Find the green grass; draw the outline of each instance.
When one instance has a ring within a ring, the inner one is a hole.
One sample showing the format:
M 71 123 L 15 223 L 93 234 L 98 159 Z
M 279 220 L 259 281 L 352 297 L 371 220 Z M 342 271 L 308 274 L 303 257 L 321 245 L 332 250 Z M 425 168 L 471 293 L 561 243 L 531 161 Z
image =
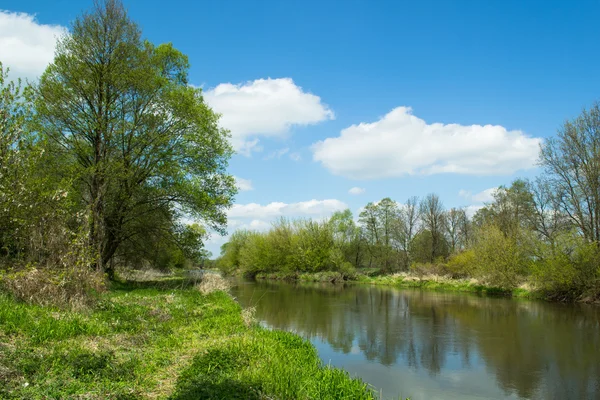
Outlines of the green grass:
M 520 288 L 510 290 L 502 288 L 474 283 L 466 279 L 452 279 L 448 278 L 432 279 L 406 279 L 402 276 L 390 275 L 369 276 L 359 275 L 357 282 L 366 284 L 394 286 L 400 288 L 411 288 L 427 290 L 475 293 L 480 295 L 499 296 L 518 298 L 543 298 L 542 295 L 536 292 Z
M 7 295 L 0 293 L 0 399 L 62 399 L 75 398 L 98 399 L 133 399 L 152 398 L 175 399 L 370 399 L 374 397 L 366 384 L 359 380 L 350 378 L 346 372 L 322 365 L 314 348 L 310 343 L 291 333 L 267 330 L 256 325 L 246 326 L 242 319 L 240 306 L 227 294 L 220 292 L 204 295 L 192 288 L 181 288 L 177 282 L 170 282 L 158 288 L 151 282 L 135 284 L 119 284 L 103 296 L 97 308 L 86 312 L 68 311 L 19 303 Z

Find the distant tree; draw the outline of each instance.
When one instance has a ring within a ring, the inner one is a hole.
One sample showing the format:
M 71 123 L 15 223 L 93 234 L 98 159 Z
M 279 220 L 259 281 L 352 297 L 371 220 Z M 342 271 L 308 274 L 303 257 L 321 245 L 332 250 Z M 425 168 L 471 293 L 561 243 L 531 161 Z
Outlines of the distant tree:
M 377 203 L 370 203 L 365 206 L 359 217 L 359 221 L 365 232 L 365 236 L 369 244 L 368 248 L 371 256 L 371 261 L 375 261 L 385 272 L 395 268 L 398 263 L 398 249 L 394 245 L 394 237 L 399 235 L 395 231 L 399 226 L 400 212 L 397 203 L 389 198 L 385 198 Z
M 359 228 L 354 221 L 352 213 L 350 209 L 346 209 L 346 210 L 334 212 L 330 218 L 329 223 L 332 227 L 336 244 L 340 249 L 344 255 L 345 259 L 356 267 L 360 267 L 364 251 L 364 241 Z
M 460 208 L 452 208 L 446 212 L 445 221 L 445 231 L 448 241 L 451 254 L 461 250 L 466 247 L 466 238 L 468 234 L 465 230 L 467 226 L 468 220 L 465 210 Z
M 410 265 L 412 258 L 410 251 L 410 246 L 413 239 L 419 231 L 419 203 L 418 198 L 413 196 L 408 199 L 400 208 L 396 228 L 394 231 L 399 248 L 402 254 L 402 269 L 407 270 Z
M 412 239 L 410 246 L 412 261 L 423 264 L 434 263 L 440 258 L 446 258 L 449 254 L 449 248 L 447 240 L 441 231 L 434 234 L 427 229 L 423 229 Z M 435 254 L 435 257 L 432 261 L 432 254 Z M 437 248 L 434 250 L 434 241 Z
M 93 267 L 112 274 L 112 258 L 125 243 L 132 242 L 146 234 L 149 221 L 156 222 L 154 233 L 163 232 L 162 240 L 172 241 L 182 215 L 191 216 L 218 231 L 223 231 L 226 223 L 225 209 L 229 206 L 236 191 L 233 177 L 226 173 L 227 162 L 232 153 L 227 132 L 218 126 L 218 116 L 204 102 L 201 91 L 188 85 L 188 58 L 169 44 L 155 45 L 141 39 L 140 29 L 129 17 L 119 0 L 105 0 L 96 3 L 94 9 L 75 20 L 70 35 L 61 38 L 57 46 L 55 59 L 42 76 L 37 91 L 38 128 L 44 137 L 50 139 L 58 156 L 71 161 L 77 181 L 74 187 L 79 193 L 80 200 L 85 206 L 89 229 L 89 242 L 96 255 Z
M 533 202 L 533 210 L 531 214 L 531 225 L 538 234 L 542 240 L 547 242 L 553 248 L 558 236 L 563 233 L 570 230 L 573 226 L 567 214 L 562 211 L 560 199 L 555 196 L 553 192 L 551 183 L 544 177 L 537 177 L 535 181 L 528 183 L 529 189 L 531 193 Z
M 540 164 L 544 169 L 552 193 L 561 210 L 577 228 L 587 240 L 600 243 L 600 102 L 595 102 L 588 110 L 584 109 L 578 117 L 565 122 L 558 132 L 557 137 L 547 139 L 541 147 Z
M 494 192 L 493 196 L 494 200 L 484 208 L 478 210 L 474 218 L 478 225 L 481 227 L 492 224 L 497 226 L 506 236 L 515 236 L 522 229 L 530 230 L 535 207 L 529 183 L 521 179 L 514 180 L 510 187 L 501 186 Z
M 422 200 L 420 204 L 420 216 L 424 229 L 428 231 L 431 237 L 431 252 L 429 261 L 434 262 L 439 257 L 444 255 L 443 242 L 444 232 L 446 224 L 444 208 L 442 202 L 436 194 L 430 194 Z

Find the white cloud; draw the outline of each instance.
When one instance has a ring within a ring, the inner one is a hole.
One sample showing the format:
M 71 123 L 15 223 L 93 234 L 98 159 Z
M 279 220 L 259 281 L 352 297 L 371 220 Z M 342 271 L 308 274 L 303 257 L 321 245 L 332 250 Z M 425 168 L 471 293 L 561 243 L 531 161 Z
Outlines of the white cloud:
M 236 204 L 227 212 L 230 219 L 242 218 L 266 220 L 264 219 L 274 219 L 278 217 L 323 217 L 336 211 L 348 208 L 346 204 L 336 199 L 314 200 L 294 203 L 273 202 L 263 206 L 257 203 L 241 204 Z
M 252 181 L 250 180 L 234 176 L 236 183 L 237 188 L 241 191 L 250 191 L 254 189 L 252 185 Z
M 398 107 L 376 122 L 353 125 L 342 130 L 340 136 L 315 143 L 312 147 L 314 160 L 320 162 L 334 174 L 356 179 L 373 179 L 417 174 L 428 175 L 440 173 L 455 173 L 475 175 L 502 175 L 533 167 L 537 158 L 541 139 L 529 137 L 520 131 L 509 131 L 502 126 L 445 124 L 438 123 L 428 124 L 423 120 L 413 115 L 409 107 Z
M 301 153 L 295 152 L 289 154 L 290 159 L 297 162 L 301 160 L 302 158 L 300 154 Z
M 347 192 L 350 194 L 355 195 L 359 195 L 365 193 L 366 190 L 363 188 L 357 187 L 353 187 Z
M 466 207 L 465 208 L 466 215 L 470 218 L 472 218 L 478 210 L 479 210 L 485 206 L 481 204 L 477 204 L 479 205 L 470 205 Z
M 276 159 L 280 159 L 281 157 L 289 152 L 289 148 L 281 148 L 283 149 L 279 149 L 272 152 L 268 155 L 263 158 L 264 160 L 268 160 L 276 158 Z
M 257 149 L 258 137 L 285 137 L 293 126 L 303 126 L 310 125 L 334 118 L 334 113 L 327 105 L 323 104 L 320 97 L 304 91 L 289 78 L 273 79 L 269 78 L 251 81 L 241 84 L 222 83 L 215 87 L 204 92 L 204 96 L 208 104 L 217 112 L 222 114 L 220 122 L 222 126 L 230 130 L 232 137 L 232 143 L 236 151 L 248 155 Z
M 0 59 L 5 67 L 11 67 L 11 76 L 34 79 L 40 76 L 48 65 L 53 59 L 57 38 L 67 33 L 67 28 L 57 25 L 49 25 L 37 23 L 34 15 L 0 10 Z
M 497 186 L 492 188 L 486 189 L 478 193 L 474 194 L 470 191 L 465 190 L 461 189 L 458 195 L 472 202 L 482 203 L 486 203 L 494 201 L 494 193 L 498 190 Z

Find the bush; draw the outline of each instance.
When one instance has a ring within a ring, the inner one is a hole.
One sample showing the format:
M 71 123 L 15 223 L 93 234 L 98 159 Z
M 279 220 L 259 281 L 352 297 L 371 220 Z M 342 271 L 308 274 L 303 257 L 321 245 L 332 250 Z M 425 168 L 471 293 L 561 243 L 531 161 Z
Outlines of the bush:
M 483 227 L 479 230 L 474 249 L 477 267 L 476 272 L 487 284 L 505 289 L 512 289 L 518 286 L 522 276 L 527 270 L 526 266 L 530 261 L 526 253 L 526 248 L 521 241 L 514 237 L 507 237 L 496 225 L 488 225 Z
M 465 278 L 469 277 L 473 275 L 476 269 L 476 265 L 477 261 L 475 252 L 472 250 L 466 250 L 451 256 L 446 265 L 447 270 L 450 276 L 456 279 Z
M 543 250 L 542 257 L 534 263 L 533 272 L 534 283 L 551 299 L 561 301 L 584 300 L 592 301 L 600 299 L 600 252 L 596 243 L 589 243 L 582 238 L 571 234 L 565 234 L 558 239 L 553 248 L 547 244 Z

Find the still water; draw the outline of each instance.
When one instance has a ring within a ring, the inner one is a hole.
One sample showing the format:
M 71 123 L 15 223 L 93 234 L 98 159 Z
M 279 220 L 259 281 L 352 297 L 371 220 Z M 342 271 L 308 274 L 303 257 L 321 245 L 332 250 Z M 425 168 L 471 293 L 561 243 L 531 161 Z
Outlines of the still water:
M 256 306 L 256 318 L 265 326 L 294 332 L 309 339 L 316 347 L 323 362 L 346 369 L 353 376 L 358 376 L 382 392 L 384 398 L 410 397 L 414 400 L 433 399 L 600 399 L 600 307 L 480 297 L 473 295 L 405 290 L 357 285 L 301 284 L 238 281 L 232 293 L 244 307 Z

